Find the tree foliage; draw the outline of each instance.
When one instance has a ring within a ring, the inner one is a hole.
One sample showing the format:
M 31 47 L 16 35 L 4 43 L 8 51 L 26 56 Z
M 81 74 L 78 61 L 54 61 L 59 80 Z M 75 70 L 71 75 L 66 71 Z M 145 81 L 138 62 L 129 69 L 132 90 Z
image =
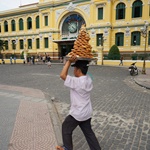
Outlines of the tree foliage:
M 5 41 L 1 40 L 0 41 L 0 53 L 3 49 L 4 52 L 6 46 Z
M 120 53 L 119 48 L 115 45 L 113 45 L 110 49 L 108 55 L 108 59 L 115 60 L 119 60 L 120 58 Z

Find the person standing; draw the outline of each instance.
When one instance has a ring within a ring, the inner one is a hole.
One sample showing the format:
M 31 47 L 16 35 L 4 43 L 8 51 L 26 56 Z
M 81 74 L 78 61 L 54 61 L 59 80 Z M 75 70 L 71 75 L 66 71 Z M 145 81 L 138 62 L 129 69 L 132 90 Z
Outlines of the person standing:
M 16 64 L 16 56 L 14 56 L 14 64 Z
M 120 62 L 119 66 L 122 65 L 123 67 L 123 56 L 120 57 Z
M 59 150 L 73 150 L 72 135 L 73 130 L 78 126 L 80 127 L 86 138 L 88 144 L 90 148 L 90 150 L 101 150 L 101 148 L 97 139 L 93 131 L 91 126 L 92 108 L 90 96 L 90 93 L 93 88 L 92 79 L 87 75 L 88 67 L 89 62 L 84 60 L 77 60 L 77 56 L 72 56 L 65 64 L 60 74 L 60 78 L 64 80 L 64 84 L 65 86 L 70 88 L 70 97 L 71 105 L 70 109 L 69 114 L 65 119 L 62 125 L 62 132 L 63 146 L 57 146 L 56 149 Z M 74 68 L 74 77 L 68 75 L 69 66 L 70 67 L 72 62 L 76 62 L 72 65 Z
M 31 57 L 32 64 L 34 65 L 35 63 L 35 56 L 33 54 Z
M 2 60 L 2 64 L 5 64 L 5 62 L 3 58 Z

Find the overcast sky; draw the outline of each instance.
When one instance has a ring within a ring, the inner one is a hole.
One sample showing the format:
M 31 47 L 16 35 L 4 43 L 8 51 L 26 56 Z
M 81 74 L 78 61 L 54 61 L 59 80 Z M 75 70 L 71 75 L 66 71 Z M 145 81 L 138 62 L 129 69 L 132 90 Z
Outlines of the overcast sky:
M 17 8 L 21 5 L 31 4 L 32 3 L 39 2 L 39 0 L 0 0 L 0 11 L 12 9 Z

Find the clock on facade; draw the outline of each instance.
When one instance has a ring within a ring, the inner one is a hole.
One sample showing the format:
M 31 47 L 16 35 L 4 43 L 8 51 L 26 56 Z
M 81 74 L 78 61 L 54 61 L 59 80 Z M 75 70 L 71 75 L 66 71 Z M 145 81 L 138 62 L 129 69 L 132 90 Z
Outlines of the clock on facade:
M 70 33 L 75 33 L 77 30 L 77 23 L 76 22 L 73 22 L 69 23 L 68 29 Z

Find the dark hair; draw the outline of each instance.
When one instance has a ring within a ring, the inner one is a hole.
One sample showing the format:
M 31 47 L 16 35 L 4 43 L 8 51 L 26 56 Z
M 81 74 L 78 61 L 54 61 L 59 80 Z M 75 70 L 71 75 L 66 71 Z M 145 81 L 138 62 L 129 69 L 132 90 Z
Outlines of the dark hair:
M 84 60 L 78 60 L 73 64 L 70 66 L 75 67 L 81 70 L 82 74 L 86 75 L 88 70 L 89 64 L 88 66 L 89 62 L 90 61 Z
M 76 66 L 76 68 L 80 69 L 82 73 L 82 74 L 86 75 L 88 70 L 88 66 Z

